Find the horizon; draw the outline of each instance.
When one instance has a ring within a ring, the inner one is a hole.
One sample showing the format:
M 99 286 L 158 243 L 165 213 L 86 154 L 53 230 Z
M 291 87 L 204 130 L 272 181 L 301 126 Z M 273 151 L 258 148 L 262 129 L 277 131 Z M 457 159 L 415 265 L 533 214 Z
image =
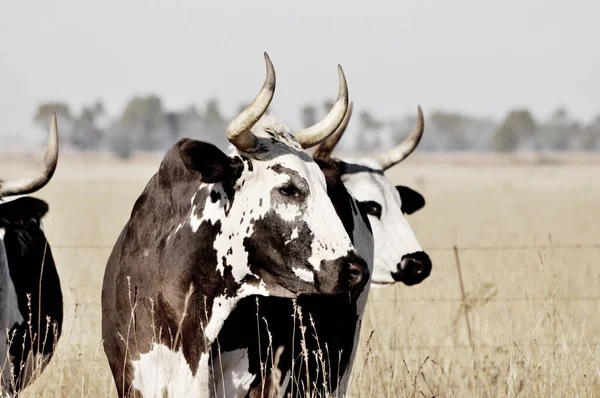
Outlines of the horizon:
M 600 4 L 581 0 L 574 3 L 533 0 L 525 4 L 512 0 L 498 4 L 483 4 L 468 0 L 456 4 L 445 0 L 414 4 L 361 3 L 323 4 L 313 1 L 283 5 L 272 1 L 237 5 L 234 13 L 229 5 L 214 3 L 204 5 L 185 0 L 161 9 L 161 3 L 136 0 L 124 3 L 111 0 L 98 4 L 86 4 L 63 0 L 58 5 L 39 2 L 9 3 L 0 30 L 3 43 L 0 58 L 0 136 L 30 136 L 41 132 L 31 122 L 38 103 L 49 101 L 65 101 L 77 114 L 83 105 L 101 99 L 109 116 L 116 118 L 134 95 L 158 94 L 167 109 L 174 110 L 193 104 L 201 107 L 210 97 L 218 99 L 223 114 L 232 116 L 240 102 L 252 100 L 264 80 L 263 52 L 267 51 L 276 68 L 277 88 L 272 106 L 275 113 L 292 128 L 300 126 L 300 106 L 307 104 L 319 105 L 337 95 L 336 64 L 341 64 L 348 80 L 350 99 L 356 106 L 384 119 L 405 117 L 422 105 L 426 118 L 434 109 L 499 120 L 512 108 L 528 108 L 537 119 L 546 120 L 557 107 L 565 107 L 571 116 L 589 124 L 600 112 L 600 53 L 593 51 L 593 37 L 600 37 L 600 26 L 594 23 Z

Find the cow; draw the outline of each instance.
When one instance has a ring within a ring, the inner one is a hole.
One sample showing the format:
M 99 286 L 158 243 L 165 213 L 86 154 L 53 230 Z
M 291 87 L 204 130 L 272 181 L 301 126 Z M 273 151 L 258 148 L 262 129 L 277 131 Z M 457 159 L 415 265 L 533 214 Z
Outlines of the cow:
M 405 216 L 413 213 L 424 207 L 425 199 L 421 194 L 406 186 L 400 185 L 396 186 L 384 175 L 384 171 L 401 162 L 412 153 L 419 143 L 424 130 L 424 120 L 422 110 L 418 105 L 418 114 L 415 128 L 404 141 L 395 147 L 374 156 L 354 158 L 345 157 L 334 160 L 339 166 L 343 181 L 348 190 L 354 194 L 369 217 L 375 240 L 375 264 L 372 279 L 372 287 L 380 287 L 400 282 L 410 286 L 418 284 L 430 275 L 432 267 L 431 259 L 423 250 L 415 236 Z M 330 160 L 332 152 L 345 130 L 347 122 L 314 150 L 313 157 Z
M 332 134 L 342 121 L 348 107 L 348 91 L 342 68 L 338 64 L 339 92 L 337 100 L 328 115 L 315 125 L 294 133 L 267 111 L 275 90 L 275 72 L 269 57 L 265 52 L 267 74 L 263 87 L 251 104 L 230 122 L 225 133 L 232 146 L 229 156 L 210 143 L 182 138 L 167 151 L 157 171 L 133 206 L 130 217 L 117 240 L 106 265 L 101 296 L 103 345 L 119 395 L 152 397 L 209 396 L 212 379 L 209 367 L 210 348 L 227 318 L 242 298 L 253 295 L 294 298 L 300 295 L 324 295 L 339 300 L 357 296 L 371 279 L 366 261 L 358 255 L 327 194 L 324 174 L 305 149 L 315 146 Z
M 17 395 L 41 373 L 50 361 L 61 334 L 63 315 L 62 291 L 51 248 L 44 233 L 42 219 L 48 211 L 48 205 L 45 201 L 25 195 L 35 192 L 45 186 L 53 176 L 58 160 L 58 131 L 55 113 L 52 117 L 49 138 L 42 169 L 33 177 L 25 180 L 0 181 L 0 328 L 1 332 L 0 345 L 1 392 L 3 397 L 11 397 Z
M 263 297 L 243 299 L 226 322 L 217 341 L 213 346 L 214 372 L 221 377 L 216 381 L 216 396 L 253 397 L 272 396 L 274 388 L 281 390 L 282 396 L 309 396 L 316 391 L 322 395 L 345 396 L 359 337 L 360 324 L 368 291 L 366 287 L 360 301 L 345 303 L 298 298 L 297 304 L 302 309 L 300 314 L 290 299 Z M 363 201 L 353 203 L 369 218 L 365 223 L 372 227 L 376 250 L 385 250 L 384 255 L 376 255 L 373 274 L 379 276 L 370 283 L 387 284 L 401 281 L 408 285 L 414 285 L 428 276 L 431 269 L 431 261 L 423 251 L 410 252 L 418 243 L 403 214 L 412 214 L 424 205 L 423 196 L 405 187 L 396 189 L 383 175 L 383 171 L 362 170 L 361 163 L 352 165 L 331 159 L 331 153 L 344 132 L 352 114 L 351 102 L 343 121 L 333 134 L 318 147 L 313 156 L 319 164 L 334 172 L 324 172 L 331 177 L 331 185 L 346 185 L 351 193 Z M 424 129 L 423 115 L 419 106 L 417 125 L 413 133 L 388 156 L 397 163 L 410 154 L 418 144 Z M 324 351 L 326 346 L 328 354 L 312 359 L 309 366 L 302 359 L 296 360 L 293 370 L 291 365 L 294 353 L 307 352 L 311 355 Z M 279 358 L 277 369 L 282 378 L 282 385 L 277 385 L 271 374 L 274 360 L 274 352 L 280 345 L 284 350 Z M 298 319 L 302 319 L 302 325 L 309 326 L 308 336 L 302 334 L 301 325 Z M 352 215 L 338 210 L 338 214 L 343 221 Z M 389 270 L 389 261 L 397 261 L 397 269 Z M 391 238 L 400 236 L 399 242 L 392 242 Z M 341 201 L 332 199 L 334 206 Z

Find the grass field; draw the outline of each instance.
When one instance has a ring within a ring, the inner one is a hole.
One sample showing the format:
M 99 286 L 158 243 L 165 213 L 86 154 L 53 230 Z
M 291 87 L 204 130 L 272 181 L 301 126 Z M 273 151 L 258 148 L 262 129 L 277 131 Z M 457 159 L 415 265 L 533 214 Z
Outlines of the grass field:
M 509 397 L 600 396 L 600 243 L 600 161 L 572 162 L 567 158 L 535 164 L 496 157 L 459 158 L 416 154 L 387 174 L 395 182 L 410 186 L 426 196 L 427 206 L 409 219 L 420 241 L 433 260 L 432 275 L 415 288 L 402 285 L 375 290 L 370 297 L 351 389 L 355 397 L 468 397 L 472 396 Z M 28 397 L 98 397 L 117 396 L 101 345 L 100 291 L 106 260 L 134 202 L 159 164 L 160 157 L 147 156 L 128 163 L 97 156 L 62 156 L 53 182 L 35 195 L 50 202 L 51 210 L 44 222 L 60 274 L 65 303 L 64 331 L 52 362 L 38 380 L 22 395 Z M 0 169 L 5 179 L 33 170 L 34 159 L 0 157 Z M 457 249 L 464 287 L 459 282 L 454 245 Z

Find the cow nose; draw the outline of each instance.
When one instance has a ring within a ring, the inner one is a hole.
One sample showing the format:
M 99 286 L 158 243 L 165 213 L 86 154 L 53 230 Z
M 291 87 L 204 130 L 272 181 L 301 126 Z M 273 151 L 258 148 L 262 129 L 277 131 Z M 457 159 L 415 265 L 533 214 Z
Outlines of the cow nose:
M 392 273 L 393 278 L 397 281 L 401 281 L 407 285 L 414 285 L 419 283 L 429 276 L 432 268 L 432 263 L 428 255 L 422 251 L 409 254 L 404 256 L 398 266 L 398 273 Z
M 366 276 L 368 279 L 368 270 L 365 266 L 355 262 L 348 263 L 349 285 L 352 290 L 361 284 L 365 278 L 365 270 L 367 274 Z

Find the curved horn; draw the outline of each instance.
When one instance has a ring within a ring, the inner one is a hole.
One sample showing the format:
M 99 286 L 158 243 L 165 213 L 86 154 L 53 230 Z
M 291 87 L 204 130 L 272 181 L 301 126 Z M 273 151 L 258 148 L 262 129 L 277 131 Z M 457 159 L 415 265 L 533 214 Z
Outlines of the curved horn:
M 337 100 L 328 114 L 325 118 L 316 124 L 293 134 L 304 149 L 312 147 L 318 144 L 330 136 L 342 122 L 348 106 L 348 91 L 346 79 L 341 66 L 338 64 L 339 86 L 339 91 Z
M 50 133 L 43 163 L 43 166 L 36 176 L 29 179 L 17 181 L 9 181 L 5 183 L 0 182 L 0 198 L 8 196 L 26 194 L 34 192 L 42 188 L 49 182 L 53 175 L 57 166 L 59 145 L 58 144 L 57 114 L 53 112 L 51 122 Z
M 266 64 L 266 77 L 262 88 L 250 105 L 249 105 L 236 117 L 230 122 L 227 128 L 226 133 L 228 139 L 238 150 L 249 152 L 256 148 L 257 141 L 256 137 L 250 130 L 266 111 L 269 106 L 274 94 L 276 84 L 275 71 L 268 54 L 265 51 L 264 56 Z
M 347 110 L 341 123 L 334 132 L 334 133 L 318 146 L 313 155 L 313 157 L 323 159 L 329 159 L 335 147 L 341 138 L 345 131 L 351 117 L 353 109 L 353 104 L 351 101 L 348 106 Z
M 381 154 L 376 157 L 383 170 L 385 170 L 399 163 L 411 154 L 420 142 L 424 129 L 424 120 L 422 111 L 420 106 L 418 106 L 418 116 L 416 125 L 414 129 L 411 133 L 402 143 L 388 151 Z

